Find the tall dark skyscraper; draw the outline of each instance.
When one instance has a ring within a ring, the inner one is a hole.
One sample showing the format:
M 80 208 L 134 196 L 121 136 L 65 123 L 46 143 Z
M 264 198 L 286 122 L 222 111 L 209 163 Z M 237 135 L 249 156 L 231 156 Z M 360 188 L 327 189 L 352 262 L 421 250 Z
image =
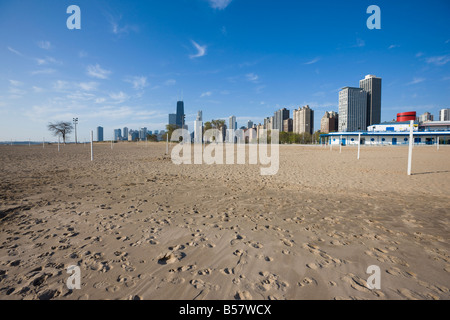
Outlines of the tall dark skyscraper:
M 377 77 L 373 75 L 366 75 L 364 80 L 360 80 L 360 88 L 367 92 L 367 106 L 366 127 L 370 126 L 374 124 L 379 124 L 381 121 L 381 97 L 382 79 Z
M 177 121 L 177 115 L 175 114 L 169 114 L 169 125 L 176 125 Z
M 177 127 L 182 128 L 183 128 L 185 121 L 184 106 L 184 102 L 182 101 L 178 101 L 177 104 L 176 123 Z

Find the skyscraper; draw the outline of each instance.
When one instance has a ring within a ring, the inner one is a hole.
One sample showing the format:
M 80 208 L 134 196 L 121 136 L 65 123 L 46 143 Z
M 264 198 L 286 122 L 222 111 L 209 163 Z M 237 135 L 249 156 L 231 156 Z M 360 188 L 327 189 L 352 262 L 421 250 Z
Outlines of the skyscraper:
M 364 90 L 360 88 L 348 87 L 344 87 L 339 93 L 339 132 L 363 131 L 367 130 L 367 107 L 368 99 L 367 97 L 368 93 Z
M 299 134 L 304 133 L 308 133 L 313 134 L 314 132 L 314 110 L 310 109 L 309 105 L 307 105 L 303 107 L 293 111 L 293 132 Z
M 439 115 L 439 120 L 442 121 L 450 121 L 450 109 L 441 109 Z
M 236 117 L 234 116 L 230 116 L 229 118 L 229 122 L 228 129 L 231 130 L 236 130 L 237 128 L 237 124 Z
M 122 136 L 124 139 L 125 140 L 129 139 L 128 138 L 128 135 L 129 129 L 126 127 L 123 128 L 123 132 Z
M 103 132 L 103 127 L 99 126 L 98 128 L 97 126 L 97 141 L 100 142 L 104 141 Z
M 114 132 L 114 140 L 117 141 L 121 140 L 122 135 L 121 134 L 121 129 L 115 129 Z
M 381 121 L 381 97 L 382 79 L 377 77 L 373 75 L 366 75 L 364 80 L 360 80 L 360 88 L 365 90 L 367 93 L 367 108 L 366 123 L 365 127 L 375 124 L 379 124 Z
M 169 114 L 169 119 L 168 123 L 169 125 L 173 125 L 176 126 L 177 124 L 177 114 Z
M 140 127 L 139 134 L 139 139 L 142 141 L 146 140 L 147 136 L 147 128 L 145 127 L 141 128 Z
M 429 112 L 425 112 L 425 113 L 419 116 L 419 123 L 422 123 L 428 121 L 432 121 L 434 120 L 434 116 L 430 113 Z
M 321 133 L 328 133 L 338 131 L 338 122 L 339 116 L 336 112 L 332 111 L 324 113 L 326 114 L 322 117 L 321 122 Z
M 279 130 L 280 132 L 283 131 L 283 126 L 284 120 L 289 119 L 289 117 L 290 111 L 285 108 L 279 110 L 274 113 L 273 128 Z
M 201 110 L 199 111 L 198 112 L 196 120 L 199 121 L 203 121 L 202 118 L 202 111 Z
M 184 104 L 184 102 L 182 101 L 178 101 L 177 104 L 176 122 L 176 126 L 180 128 L 183 128 L 185 123 Z
M 248 120 L 247 127 L 247 129 L 249 129 L 253 127 L 253 122 L 250 120 Z

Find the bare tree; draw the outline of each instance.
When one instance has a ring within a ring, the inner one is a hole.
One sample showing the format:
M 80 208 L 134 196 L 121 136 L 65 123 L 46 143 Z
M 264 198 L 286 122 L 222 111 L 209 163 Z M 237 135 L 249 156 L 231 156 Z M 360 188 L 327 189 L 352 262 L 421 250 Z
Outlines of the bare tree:
M 63 140 L 64 145 L 65 144 L 67 135 L 68 135 L 72 132 L 73 128 L 72 124 L 69 122 L 65 122 L 62 121 L 54 123 L 49 123 L 48 128 L 55 136 L 61 136 Z

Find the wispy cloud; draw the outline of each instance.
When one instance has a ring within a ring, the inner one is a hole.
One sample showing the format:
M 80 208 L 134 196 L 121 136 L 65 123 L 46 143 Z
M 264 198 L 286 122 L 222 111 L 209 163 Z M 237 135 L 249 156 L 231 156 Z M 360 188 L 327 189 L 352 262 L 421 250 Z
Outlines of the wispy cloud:
M 419 58 L 423 56 L 425 54 L 423 52 L 419 52 L 414 56 L 417 58 Z
M 258 75 L 253 73 L 248 73 L 250 74 L 246 74 L 246 77 L 247 81 L 254 82 L 252 83 L 257 83 L 259 79 L 259 76 Z
M 212 94 L 212 92 L 210 91 L 206 92 L 205 92 L 201 94 L 200 98 L 207 97 L 211 96 Z
M 91 81 L 92 82 L 82 82 L 77 85 L 83 90 L 86 91 L 94 91 L 98 89 L 99 84 L 100 83 Z
M 86 51 L 82 50 L 80 51 L 79 52 L 79 56 L 80 58 L 84 58 L 88 56 L 88 53 Z
M 125 24 L 121 25 L 122 16 L 116 17 L 110 14 L 107 15 L 111 28 L 111 32 L 116 35 L 120 36 L 127 35 L 131 32 L 139 32 L 139 28 L 137 25 L 129 24 Z
M 365 45 L 365 41 L 361 39 L 358 38 L 355 45 L 351 46 L 354 47 L 364 47 Z
M 426 61 L 429 64 L 433 64 L 437 66 L 442 66 L 450 62 L 450 55 L 445 55 L 441 56 L 436 56 L 427 58 Z
M 141 90 L 148 86 L 147 79 L 147 77 L 143 76 L 133 76 L 135 77 L 130 77 L 124 80 L 127 82 L 131 83 L 134 89 L 137 90 Z
M 54 64 L 61 65 L 62 63 L 62 62 L 52 57 L 46 56 L 48 57 L 42 58 L 36 58 L 37 64 L 40 65 Z
M 394 44 L 390 45 L 388 48 L 389 50 L 400 47 L 400 45 Z
M 39 40 L 38 45 L 41 49 L 47 50 L 51 49 L 52 46 L 50 42 L 48 41 L 40 41 Z
M 23 84 L 23 82 L 16 80 L 9 80 L 9 81 L 11 85 L 16 87 L 18 86 L 22 86 Z
M 42 69 L 33 71 L 32 70 L 31 75 L 50 74 L 52 74 L 56 72 L 56 70 L 51 68 L 45 68 L 47 69 Z
M 233 0 L 208 0 L 210 4 L 210 5 L 213 9 L 217 9 L 222 10 L 226 8 L 232 1 Z
M 111 73 L 111 71 L 107 70 L 101 68 L 99 64 L 94 65 L 89 65 L 87 68 L 87 74 L 92 77 L 100 79 L 108 79 L 108 78 Z
M 309 65 L 317 63 L 317 62 L 321 60 L 319 59 L 321 58 L 317 57 L 312 60 L 309 61 L 303 64 L 308 65 Z
M 15 54 L 20 56 L 24 56 L 22 53 L 8 46 L 7 49 L 11 52 Z
M 423 78 L 416 78 L 416 77 L 410 82 L 406 84 L 408 85 L 412 85 L 421 83 L 425 81 L 427 79 Z
M 206 45 L 202 46 L 195 42 L 196 41 L 191 40 L 192 43 L 197 50 L 197 53 L 189 56 L 192 59 L 202 57 L 206 55 L 206 51 L 207 47 Z
M 129 98 L 128 95 L 121 91 L 117 93 L 110 93 L 109 95 L 111 99 L 115 100 L 116 103 L 122 103 L 126 101 Z

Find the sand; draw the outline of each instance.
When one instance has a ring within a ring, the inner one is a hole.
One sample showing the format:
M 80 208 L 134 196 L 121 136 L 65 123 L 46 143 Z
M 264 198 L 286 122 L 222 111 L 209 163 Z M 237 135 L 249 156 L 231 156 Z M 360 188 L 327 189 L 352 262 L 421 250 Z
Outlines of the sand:
M 356 160 L 357 148 L 351 147 L 331 150 L 322 147 L 280 146 L 280 166 L 277 176 L 260 176 L 260 165 L 174 165 L 165 154 L 165 143 L 134 144 L 122 143 L 111 149 L 109 144 L 95 145 L 95 161 L 91 163 L 88 145 L 65 145 L 58 154 L 57 146 L 0 146 L 0 299 L 319 299 L 449 299 L 450 276 L 449 235 L 450 195 L 450 147 L 414 147 L 413 176 L 406 176 L 408 151 L 406 147 L 362 147 L 360 161 Z M 68 277 L 67 268 L 72 265 L 80 266 L 81 289 L 69 290 L 66 285 Z M 372 265 L 380 266 L 381 289 L 369 289 L 367 268 Z

